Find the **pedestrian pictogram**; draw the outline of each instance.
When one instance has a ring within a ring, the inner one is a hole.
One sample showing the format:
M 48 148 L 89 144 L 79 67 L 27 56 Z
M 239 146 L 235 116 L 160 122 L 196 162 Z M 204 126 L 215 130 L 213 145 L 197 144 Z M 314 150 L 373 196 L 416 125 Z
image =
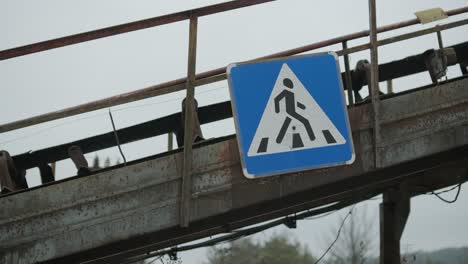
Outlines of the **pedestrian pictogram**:
M 283 152 L 308 148 L 314 148 L 340 144 L 344 144 L 346 141 L 311 95 L 291 70 L 286 63 L 284 63 L 278 76 L 263 114 L 248 152 L 248 156 L 262 155 Z
M 228 68 L 228 78 L 239 147 L 244 174 L 251 178 L 321 167 L 333 166 L 352 163 L 354 156 L 352 141 L 339 68 L 336 55 L 331 53 L 302 56 L 251 63 L 232 64 Z

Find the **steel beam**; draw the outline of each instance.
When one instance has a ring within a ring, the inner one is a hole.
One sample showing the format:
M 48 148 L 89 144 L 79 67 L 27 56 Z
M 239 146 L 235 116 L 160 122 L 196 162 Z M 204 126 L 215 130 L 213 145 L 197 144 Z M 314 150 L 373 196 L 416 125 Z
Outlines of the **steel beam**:
M 443 83 L 429 89 L 421 89 L 382 100 L 381 124 L 382 128 L 382 169 L 374 170 L 374 154 L 372 140 L 372 118 L 369 113 L 370 104 L 357 105 L 349 110 L 350 121 L 357 156 L 354 165 L 306 171 L 256 180 L 248 180 L 242 176 L 236 140 L 230 137 L 208 141 L 195 145 L 193 151 L 192 203 L 190 209 L 191 225 L 187 228 L 179 228 L 181 173 L 184 153 L 176 151 L 128 163 L 126 167 L 114 167 L 92 175 L 68 179 L 0 197 L 0 263 L 30 263 L 42 261 L 51 261 L 55 263 L 68 263 L 72 261 L 89 261 L 93 263 L 115 263 L 132 256 L 238 228 L 310 208 L 346 199 L 374 195 L 407 180 L 412 181 L 411 193 L 418 194 L 437 188 L 466 181 L 468 152 L 468 79 L 461 79 L 448 83 Z M 448 170 L 460 173 L 455 177 L 441 177 L 441 172 Z

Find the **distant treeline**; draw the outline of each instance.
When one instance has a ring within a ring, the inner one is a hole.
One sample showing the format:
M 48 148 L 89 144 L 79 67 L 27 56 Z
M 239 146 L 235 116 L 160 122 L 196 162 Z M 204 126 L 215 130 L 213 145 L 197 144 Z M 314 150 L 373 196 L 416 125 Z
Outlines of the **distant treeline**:
M 402 263 L 407 264 L 464 264 L 468 263 L 468 247 L 462 247 L 460 248 L 448 248 L 432 251 L 419 251 L 408 253 L 402 254 Z M 374 259 L 370 264 L 377 264 L 379 263 L 378 259 Z

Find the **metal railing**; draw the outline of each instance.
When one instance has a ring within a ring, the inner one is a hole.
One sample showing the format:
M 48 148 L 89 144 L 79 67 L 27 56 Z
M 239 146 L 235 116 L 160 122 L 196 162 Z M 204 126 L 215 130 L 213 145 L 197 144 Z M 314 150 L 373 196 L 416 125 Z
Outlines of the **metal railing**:
M 147 23 L 154 27 L 190 18 L 188 14 L 199 14 L 205 16 L 211 13 L 216 13 L 255 4 L 269 2 L 274 0 L 257 0 L 255 1 L 234 1 L 239 3 L 229 9 L 223 4 L 196 9 L 136 22 L 121 25 L 43 42 L 33 44 L 11 49 L 0 51 L 0 60 L 9 59 L 37 52 L 49 50 L 92 40 L 151 27 Z M 182 90 L 184 90 L 187 77 L 178 79 L 143 88 L 83 104 L 0 125 L 0 133 L 6 132 L 76 115 L 114 106 L 128 103 Z M 369 36 L 369 30 L 362 31 L 353 33 L 272 54 L 254 59 L 255 60 L 283 57 L 294 55 L 341 43 L 345 44 L 351 40 Z M 467 20 L 459 21 L 435 27 L 377 41 L 378 46 L 385 45 L 396 42 L 467 24 Z M 195 75 L 195 86 L 201 86 L 226 79 L 224 66 L 213 70 L 200 73 Z M 377 34 L 419 24 L 417 18 L 377 28 Z M 343 50 L 337 52 L 340 56 L 365 50 L 370 48 L 370 43 L 350 48 L 344 46 Z M 445 12 L 449 16 L 453 16 L 468 13 L 468 6 Z M 112 28 L 116 28 L 112 35 L 108 33 Z M 66 39 L 71 40 L 63 45 Z

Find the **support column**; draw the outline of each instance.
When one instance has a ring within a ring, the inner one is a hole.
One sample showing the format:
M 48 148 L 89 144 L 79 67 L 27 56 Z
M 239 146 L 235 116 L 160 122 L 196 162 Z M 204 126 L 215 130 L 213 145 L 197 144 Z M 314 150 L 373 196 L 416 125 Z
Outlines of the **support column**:
M 405 185 L 401 185 L 399 189 L 386 191 L 383 195 L 383 201 L 380 205 L 380 264 L 401 264 L 400 242 L 410 211 L 410 198 L 409 193 Z

